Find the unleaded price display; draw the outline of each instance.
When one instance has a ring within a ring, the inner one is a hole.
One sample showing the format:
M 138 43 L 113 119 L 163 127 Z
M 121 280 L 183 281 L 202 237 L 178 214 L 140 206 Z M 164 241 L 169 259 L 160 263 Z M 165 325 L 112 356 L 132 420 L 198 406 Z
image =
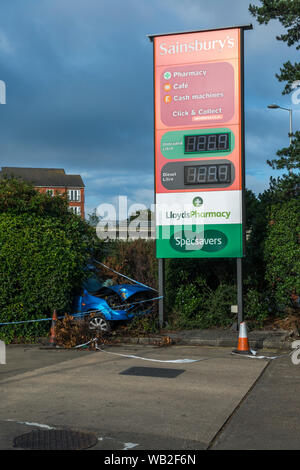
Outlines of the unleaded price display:
M 230 148 L 230 133 L 221 133 L 219 134 L 211 134 L 189 135 L 185 136 L 185 153 L 215 152 L 218 151 L 228 151 Z
M 231 183 L 231 164 L 208 164 L 206 165 L 202 165 L 184 166 L 184 185 L 197 185 L 213 183 L 216 184 Z

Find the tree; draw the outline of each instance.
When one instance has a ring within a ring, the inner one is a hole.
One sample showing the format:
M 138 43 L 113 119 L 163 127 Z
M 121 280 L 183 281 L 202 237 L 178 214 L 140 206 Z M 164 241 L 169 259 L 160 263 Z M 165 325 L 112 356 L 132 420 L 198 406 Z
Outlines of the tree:
M 67 195 L 62 195 L 53 197 L 46 193 L 41 193 L 35 190 L 31 184 L 14 177 L 6 177 L 1 180 L 0 185 L 0 213 L 7 212 L 15 214 L 28 213 L 44 216 L 63 217 L 69 216 Z
M 80 289 L 85 275 L 85 267 L 93 251 L 95 239 L 95 231 L 82 219 L 68 210 L 67 199 L 60 196 L 52 197 L 46 194 L 40 194 L 29 184 L 16 179 L 6 179 L 0 182 L 0 322 L 9 322 L 39 319 L 51 316 L 54 309 L 61 313 L 70 312 L 73 295 Z M 8 342 L 16 337 L 28 338 L 47 333 L 49 329 L 49 323 L 42 322 L 8 327 L 0 327 L 0 337 Z
M 97 215 L 97 211 L 96 208 L 95 208 L 92 213 L 88 214 L 88 218 L 87 220 L 88 224 L 92 226 L 92 227 L 96 227 L 99 222 L 100 222 L 101 218 L 101 217 Z
M 299 275 L 300 265 L 300 246 L 299 242 L 300 222 L 300 205 L 299 201 L 300 185 L 300 175 L 292 171 L 300 169 L 300 132 L 296 131 L 292 136 L 292 141 L 290 146 L 277 151 L 277 158 L 266 161 L 273 169 L 289 171 L 279 178 L 270 178 L 270 188 L 259 196 L 262 212 L 265 216 L 265 223 L 262 223 L 263 243 L 259 246 L 263 247 L 263 257 L 265 264 L 265 280 L 270 300 L 274 300 L 274 306 L 284 312 L 287 306 L 293 306 L 293 301 L 300 293 Z M 298 51 L 300 47 L 300 0 L 261 0 L 261 6 L 250 5 L 249 10 L 256 18 L 260 24 L 268 24 L 272 19 L 276 19 L 286 28 L 286 32 L 275 39 L 285 42 L 289 47 L 295 46 Z M 284 63 L 276 77 L 281 82 L 285 83 L 283 95 L 289 94 L 300 79 L 300 63 L 293 64 L 289 61 Z
M 269 188 L 259 195 L 259 199 L 262 204 L 262 209 L 265 213 L 271 205 L 278 203 L 283 203 L 288 201 L 292 199 L 298 199 L 300 195 L 300 184 L 299 175 L 293 174 L 289 174 L 277 178 L 271 177 L 270 180 Z
M 264 256 L 266 263 L 266 279 L 269 284 L 269 289 L 272 297 L 275 301 L 275 304 L 284 314 L 286 307 L 293 307 L 293 301 L 300 295 L 300 279 L 299 275 L 300 269 L 300 220 L 299 216 L 300 210 L 300 201 L 299 198 L 271 206 L 271 212 L 265 241 Z
M 286 29 L 286 33 L 276 37 L 277 40 L 285 42 L 290 47 L 295 46 L 298 51 L 300 48 L 300 0 L 261 0 L 262 6 L 254 6 L 250 4 L 249 9 L 252 15 L 256 17 L 257 21 L 261 24 L 267 24 L 273 19 L 277 19 Z M 300 168 L 300 132 L 295 132 L 293 136 L 292 142 L 290 146 L 277 152 L 278 159 L 267 161 L 270 166 L 275 169 L 285 169 L 290 170 Z M 285 95 L 291 93 L 295 85 L 300 79 L 300 63 L 293 64 L 289 61 L 284 63 L 280 71 L 276 76 L 279 81 L 286 83 L 282 93 Z
M 268 24 L 271 19 L 276 19 L 287 29 L 286 33 L 276 37 L 277 40 L 285 42 L 289 47 L 295 45 L 296 45 L 296 49 L 300 49 L 300 45 L 298 44 L 300 41 L 300 0 L 261 0 L 262 6 L 255 6 L 250 4 L 249 9 L 252 15 L 256 17 L 257 21 L 261 24 Z M 291 64 L 288 60 L 280 70 L 280 74 L 276 75 L 280 82 L 287 82 L 282 94 L 289 94 L 292 89 L 292 83 L 300 79 L 300 63 Z
M 282 149 L 277 152 L 278 159 L 274 159 L 270 161 L 268 159 L 267 162 L 273 169 L 286 169 L 290 171 L 294 169 L 300 169 L 300 132 L 296 131 L 294 134 L 294 137 L 290 146 Z

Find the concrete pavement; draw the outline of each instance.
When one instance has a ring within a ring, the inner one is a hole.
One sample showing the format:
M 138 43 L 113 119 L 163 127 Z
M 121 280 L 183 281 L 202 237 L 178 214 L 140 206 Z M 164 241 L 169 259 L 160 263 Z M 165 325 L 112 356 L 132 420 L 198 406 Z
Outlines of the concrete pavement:
M 49 427 L 59 429 L 73 429 L 96 432 L 98 437 L 98 445 L 92 449 L 132 449 L 159 450 L 206 449 L 213 443 L 216 436 L 263 372 L 268 363 L 264 360 L 254 360 L 231 355 L 231 349 L 223 348 L 218 349 L 190 346 L 176 346 L 161 348 L 150 346 L 105 346 L 105 352 L 72 351 L 56 350 L 52 351 L 18 346 L 7 347 L 7 365 L 0 366 L 1 401 L 0 406 L 0 449 L 11 449 L 14 437 L 34 429 Z M 145 367 L 149 369 L 158 368 L 164 373 L 175 369 L 183 372 L 174 378 L 125 375 L 120 374 L 132 367 Z M 182 364 L 151 362 L 113 355 L 108 352 L 114 352 L 162 360 L 172 360 L 181 358 L 204 359 L 199 362 Z
M 300 450 L 300 422 L 299 418 L 300 400 L 300 365 L 294 365 L 290 358 L 284 357 L 271 362 L 251 392 L 236 411 L 219 436 L 212 448 L 218 450 L 290 450 Z

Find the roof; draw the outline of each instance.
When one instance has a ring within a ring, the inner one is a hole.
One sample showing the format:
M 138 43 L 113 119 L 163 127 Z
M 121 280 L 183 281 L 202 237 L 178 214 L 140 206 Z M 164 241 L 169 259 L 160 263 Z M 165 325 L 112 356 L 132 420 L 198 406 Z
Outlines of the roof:
M 18 177 L 25 181 L 29 182 L 38 187 L 72 187 L 83 188 L 84 184 L 81 175 L 70 175 L 66 174 L 64 169 L 35 168 L 9 167 L 2 167 L 2 171 L 0 173 L 0 180 L 4 178 L 4 176 L 13 176 Z

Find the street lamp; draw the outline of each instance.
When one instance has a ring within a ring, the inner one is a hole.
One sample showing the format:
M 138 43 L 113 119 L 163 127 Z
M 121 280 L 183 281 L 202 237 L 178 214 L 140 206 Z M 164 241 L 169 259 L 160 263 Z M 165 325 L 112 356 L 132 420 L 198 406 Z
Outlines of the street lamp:
M 290 131 L 289 129 L 290 137 L 290 146 L 292 143 L 292 137 L 291 135 L 293 131 L 292 130 L 292 109 L 288 108 L 285 108 L 280 106 L 276 104 L 271 104 L 267 106 L 269 107 L 267 108 L 272 109 L 281 109 L 289 111 L 289 123 Z

